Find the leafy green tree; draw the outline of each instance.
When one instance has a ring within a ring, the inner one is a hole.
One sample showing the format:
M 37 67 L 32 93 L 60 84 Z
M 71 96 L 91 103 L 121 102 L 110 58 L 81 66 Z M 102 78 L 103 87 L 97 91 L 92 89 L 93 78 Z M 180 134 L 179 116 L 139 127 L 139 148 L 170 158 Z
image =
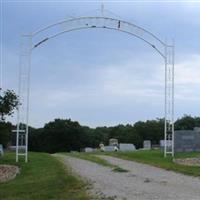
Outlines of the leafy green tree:
M 148 120 L 145 122 L 140 122 L 142 121 L 137 122 L 134 124 L 134 128 L 137 134 L 141 137 L 141 143 L 142 142 L 145 140 L 151 140 L 152 142 L 152 144 L 159 144 L 159 140 L 163 139 L 164 137 L 164 119 L 157 119 L 155 120 Z M 142 146 L 144 144 L 140 143 L 141 148 Z
M 9 116 L 13 114 L 15 107 L 16 109 L 19 104 L 19 101 L 18 96 L 13 92 L 15 91 L 10 90 L 6 90 L 8 91 L 2 92 L 4 93 L 0 95 L 0 121 L 5 121 L 5 116 Z
M 43 128 L 37 129 L 30 129 L 29 140 L 29 149 L 35 151 L 41 151 L 48 152 L 52 153 L 62 151 L 69 151 L 74 150 L 78 151 L 84 147 L 98 147 L 99 143 L 102 142 L 107 145 L 110 138 L 114 138 L 118 139 L 120 143 L 130 143 L 134 144 L 138 148 L 143 147 L 143 140 L 151 140 L 153 144 L 159 144 L 159 140 L 164 139 L 164 119 L 159 119 L 143 121 L 139 121 L 132 125 L 129 124 L 125 125 L 121 124 L 113 127 L 103 127 L 91 128 L 86 126 L 82 126 L 77 122 L 72 121 L 69 119 L 55 119 L 55 120 L 46 124 Z M 175 124 L 176 129 L 192 129 L 196 126 L 200 126 L 200 117 L 193 117 L 186 115 L 181 118 L 177 120 Z
M 6 116 L 9 116 L 13 114 L 14 110 L 19 104 L 18 96 L 12 90 L 8 90 L 6 91 L 1 93 L 0 96 L 0 144 L 3 144 L 4 147 L 6 147 L 8 143 L 11 139 L 11 130 L 12 126 L 11 123 L 5 121 Z
M 98 147 L 101 142 L 102 142 L 106 145 L 108 144 L 109 136 L 109 135 L 111 128 L 109 128 L 105 126 L 103 127 L 98 127 L 94 129 L 93 133 L 92 137 L 93 136 L 92 142 L 93 140 L 93 145 L 91 146 L 95 147 Z
M 62 119 L 55 119 L 55 120 L 46 124 L 43 129 L 35 130 L 33 130 L 30 134 L 30 140 L 31 148 L 29 149 L 36 151 L 40 151 L 52 153 L 66 151 L 78 151 L 82 148 L 85 147 L 85 143 L 83 141 L 87 140 L 86 139 L 86 134 L 84 129 L 78 122 L 74 122 L 69 119 L 64 120 Z
M 196 125 L 197 127 L 200 121 L 198 118 L 196 118 L 197 120 L 189 115 L 184 115 L 182 118 L 178 119 L 175 123 L 175 129 L 178 130 L 192 130 Z
M 114 138 L 118 139 L 119 143 L 128 143 L 129 141 L 129 137 L 130 131 L 132 127 L 129 125 L 123 126 L 125 125 L 117 125 L 119 126 L 112 127 L 112 129 L 110 133 L 110 138 Z

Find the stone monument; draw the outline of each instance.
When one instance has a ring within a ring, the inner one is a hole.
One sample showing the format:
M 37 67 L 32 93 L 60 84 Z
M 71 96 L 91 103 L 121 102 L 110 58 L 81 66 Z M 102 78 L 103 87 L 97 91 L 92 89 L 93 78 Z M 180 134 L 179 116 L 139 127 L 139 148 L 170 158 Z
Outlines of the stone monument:
M 109 146 L 118 146 L 118 140 L 114 138 L 110 138 L 112 139 L 109 139 Z
M 174 136 L 174 148 L 175 152 L 200 152 L 200 129 L 199 127 L 195 127 L 194 130 L 179 130 L 175 131 Z
M 133 144 L 125 143 L 120 143 L 119 146 L 119 150 L 122 151 L 135 151 L 136 149 L 134 145 Z
M 149 140 L 144 140 L 143 143 L 143 148 L 149 150 L 151 149 L 151 141 Z

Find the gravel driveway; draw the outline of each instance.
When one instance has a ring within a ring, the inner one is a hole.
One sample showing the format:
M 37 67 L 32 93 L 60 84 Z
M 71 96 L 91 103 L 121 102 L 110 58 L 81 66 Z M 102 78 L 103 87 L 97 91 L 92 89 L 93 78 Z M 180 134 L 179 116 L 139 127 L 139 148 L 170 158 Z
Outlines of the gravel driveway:
M 113 164 L 125 169 L 129 170 L 129 172 L 123 173 L 117 172 L 113 172 L 110 168 L 101 166 L 97 164 L 92 162 L 70 157 L 66 156 L 62 156 L 64 163 L 71 167 L 75 173 L 88 180 L 92 185 L 93 194 L 94 192 L 103 199 L 108 196 L 110 199 L 127 200 L 200 200 L 200 179 L 175 173 L 175 172 L 168 171 L 147 165 L 125 160 L 120 159 L 108 156 L 99 156 Z

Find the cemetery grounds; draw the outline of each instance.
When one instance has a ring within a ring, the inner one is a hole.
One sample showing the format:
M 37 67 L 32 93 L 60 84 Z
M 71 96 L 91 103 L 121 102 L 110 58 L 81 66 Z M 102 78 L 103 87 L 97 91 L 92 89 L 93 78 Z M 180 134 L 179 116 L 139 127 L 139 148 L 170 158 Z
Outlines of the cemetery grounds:
M 110 191 L 105 188 L 103 192 L 99 190 L 98 181 L 105 181 L 105 186 L 110 182 L 105 179 L 110 176 L 110 179 L 114 178 L 110 184 L 114 186 L 115 185 L 114 180 L 123 180 L 128 183 L 132 179 L 137 178 L 132 169 L 139 167 L 139 169 L 146 168 L 152 170 L 151 166 L 156 166 L 155 170 L 160 173 L 159 168 L 163 168 L 165 173 L 173 173 L 174 176 L 181 177 L 181 180 L 191 180 L 195 179 L 198 188 L 200 184 L 200 167 L 185 166 L 174 163 L 170 157 L 164 159 L 162 153 L 157 150 L 145 150 L 141 151 L 128 152 L 86 153 L 62 153 L 54 154 L 53 156 L 45 153 L 30 153 L 30 162 L 27 164 L 23 162 L 19 162 L 20 172 L 15 179 L 4 183 L 0 183 L 0 199 L 11 200 L 25 199 L 29 200 L 34 199 L 65 199 L 73 200 L 80 199 L 84 200 L 91 199 L 123 199 L 119 195 L 124 195 L 122 190 L 117 197 L 116 193 L 111 187 Z M 4 157 L 0 159 L 0 164 L 9 164 L 16 165 L 14 158 L 15 155 L 11 153 L 7 153 Z M 148 191 L 155 183 L 152 179 L 148 177 L 148 170 L 146 170 L 147 177 L 142 180 L 141 188 L 145 187 Z M 177 158 L 200 157 L 200 153 L 180 153 L 175 156 Z M 89 166 L 89 173 L 91 176 L 93 172 L 97 179 L 98 180 L 92 182 L 84 176 L 84 173 L 88 173 L 85 166 Z M 138 180 L 137 184 L 127 188 L 123 191 L 127 192 L 127 198 L 124 199 L 130 199 L 131 192 L 137 187 L 141 180 Z M 153 199 L 155 196 L 151 194 L 140 196 L 139 192 L 133 199 Z M 125 187 L 122 183 L 119 182 L 118 187 Z M 160 177 L 159 173 L 154 173 L 158 178 Z M 160 184 L 165 186 L 166 183 L 161 181 Z M 182 197 L 188 198 L 187 195 Z M 176 192 L 176 187 L 173 191 Z M 186 181 L 184 181 L 183 186 Z

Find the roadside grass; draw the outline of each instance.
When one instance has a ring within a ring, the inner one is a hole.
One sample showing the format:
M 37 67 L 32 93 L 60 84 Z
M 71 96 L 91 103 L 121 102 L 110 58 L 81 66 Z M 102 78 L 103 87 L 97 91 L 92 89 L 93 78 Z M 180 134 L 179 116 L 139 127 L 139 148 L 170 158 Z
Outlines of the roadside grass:
M 98 164 L 104 166 L 113 168 L 111 167 L 114 167 L 114 165 L 113 165 L 107 161 L 101 158 L 96 156 L 96 154 L 90 153 L 80 153 L 76 152 L 74 153 L 65 153 L 66 155 L 82 159 L 90 161 Z
M 170 170 L 188 175 L 196 176 L 200 176 L 200 167 L 186 166 L 180 165 L 173 162 L 173 158 L 169 156 L 165 158 L 163 156 L 163 152 L 162 152 L 159 150 L 137 150 L 139 151 L 127 152 L 105 152 L 104 155 L 108 155 L 111 156 L 116 157 L 127 160 L 136 161 L 142 163 L 148 164 L 157 167 L 162 168 L 168 170 Z M 200 153 L 195 152 L 193 153 L 177 153 L 175 157 L 176 158 L 183 158 L 196 157 L 200 157 Z
M 120 167 L 115 167 L 115 169 L 114 167 L 112 171 L 117 172 L 122 172 L 120 173 L 127 172 L 129 171 Z
M 118 167 L 120 166 L 114 165 L 103 159 L 97 156 L 99 154 L 91 153 L 81 153 L 75 152 L 77 153 L 63 153 L 66 155 L 74 157 L 81 159 L 90 161 L 106 167 L 110 167 L 114 172 L 119 172 L 123 173 L 124 172 L 128 172 L 128 170 Z
M 22 161 L 16 164 L 15 161 L 15 153 L 6 153 L 4 157 L 0 159 L 0 164 L 7 164 L 16 165 L 20 167 L 21 171 L 19 175 L 13 180 L 4 183 L 0 183 L 0 199 L 7 200 L 54 200 L 87 200 L 91 199 L 87 194 L 86 189 L 86 185 L 80 180 L 72 175 L 66 168 L 62 163 L 52 156 L 48 154 L 44 153 L 35 153 L 31 152 L 29 155 L 29 162 L 25 163 Z

